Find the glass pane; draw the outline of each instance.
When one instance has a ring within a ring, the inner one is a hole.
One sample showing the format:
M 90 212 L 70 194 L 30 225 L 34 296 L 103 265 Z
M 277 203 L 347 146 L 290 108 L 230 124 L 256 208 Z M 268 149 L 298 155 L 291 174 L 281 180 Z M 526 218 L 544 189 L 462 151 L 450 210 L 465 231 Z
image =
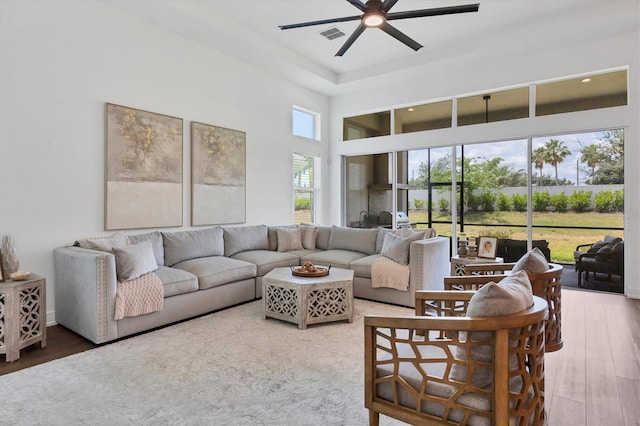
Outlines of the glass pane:
M 540 116 L 577 111 L 627 105 L 627 70 L 577 78 L 536 85 L 536 116 Z
M 315 123 L 316 115 L 310 112 L 304 111 L 294 108 L 293 111 L 293 121 L 292 119 L 293 126 L 292 130 L 294 135 L 305 137 L 311 139 L 315 139 Z
M 528 87 L 514 89 L 458 99 L 457 116 L 459 126 L 524 118 L 529 117 L 529 91 Z
M 391 224 L 391 214 L 393 210 L 391 176 L 391 153 L 346 157 L 346 205 L 345 213 L 347 226 L 353 227 L 372 228 L 380 226 L 387 226 Z
M 381 112 L 357 116 L 344 118 L 343 123 L 343 141 L 381 136 L 390 135 L 390 110 Z
M 314 223 L 315 220 L 313 212 L 314 212 L 314 193 L 310 191 L 294 190 L 294 219 L 296 224 L 303 223 Z
M 514 140 L 510 141 L 465 145 L 458 162 L 464 161 L 464 175 L 458 174 L 458 181 L 463 193 L 463 210 L 459 212 L 459 229 L 464 231 L 470 237 L 486 236 L 527 240 L 527 140 Z
M 624 134 L 622 129 L 608 131 L 563 135 L 533 139 L 532 150 L 532 158 L 535 176 L 532 203 L 533 214 L 534 240 L 544 240 L 548 245 L 552 261 L 574 263 L 574 252 L 579 245 L 602 240 L 606 234 L 622 237 L 624 224 Z
M 441 102 L 395 109 L 394 112 L 395 121 L 394 119 L 395 134 L 408 133 L 412 132 L 452 127 L 452 100 Z

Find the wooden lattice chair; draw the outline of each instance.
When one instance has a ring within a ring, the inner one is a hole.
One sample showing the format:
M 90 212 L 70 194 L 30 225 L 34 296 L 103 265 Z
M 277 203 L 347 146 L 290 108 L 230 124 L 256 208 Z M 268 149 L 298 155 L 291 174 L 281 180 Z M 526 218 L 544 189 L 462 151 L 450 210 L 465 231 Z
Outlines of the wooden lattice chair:
M 546 352 L 552 352 L 561 349 L 563 345 L 561 321 L 561 282 L 563 266 L 558 264 L 549 263 L 549 269 L 544 272 L 527 272 L 530 281 L 532 286 L 533 294 L 545 299 L 548 303 L 549 315 L 546 326 L 546 343 L 545 348 Z M 485 283 L 502 279 L 517 264 L 513 263 L 505 263 L 501 264 L 481 264 L 467 265 L 465 269 L 465 276 L 459 277 L 445 277 L 445 290 L 455 289 L 460 290 L 476 290 Z
M 544 404 L 544 327 L 548 304 L 543 299 L 533 296 L 533 306 L 511 315 L 488 317 L 464 317 L 474 291 L 418 291 L 416 295 L 416 306 L 428 306 L 433 316 L 407 317 L 365 317 L 365 405 L 369 410 L 370 425 L 378 425 L 380 413 L 413 424 L 500 425 L 507 424 L 528 425 L 542 425 L 545 419 Z M 483 359 L 476 354 L 481 349 L 485 350 Z M 480 372 L 484 373 L 484 379 L 478 382 Z

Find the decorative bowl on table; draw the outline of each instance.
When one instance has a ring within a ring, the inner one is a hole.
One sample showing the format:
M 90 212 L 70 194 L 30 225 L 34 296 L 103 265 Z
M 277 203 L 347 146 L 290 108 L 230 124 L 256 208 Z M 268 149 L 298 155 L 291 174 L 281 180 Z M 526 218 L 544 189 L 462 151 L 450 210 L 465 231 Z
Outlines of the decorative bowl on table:
M 303 265 L 298 267 L 291 265 L 290 266 L 293 275 L 303 277 L 318 277 L 327 276 L 331 268 L 331 264 L 329 267 L 319 266 L 314 265 L 312 262 L 307 261 Z
M 26 271 L 16 271 L 18 272 L 11 273 L 9 277 L 12 280 L 16 281 L 25 280 L 29 278 L 31 274 L 30 272 Z

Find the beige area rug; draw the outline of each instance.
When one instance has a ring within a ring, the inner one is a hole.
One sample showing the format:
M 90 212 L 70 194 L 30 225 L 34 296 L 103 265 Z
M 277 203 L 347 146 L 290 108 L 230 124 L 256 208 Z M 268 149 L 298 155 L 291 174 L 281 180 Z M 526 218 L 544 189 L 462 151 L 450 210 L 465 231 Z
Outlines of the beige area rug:
M 300 331 L 295 324 L 262 318 L 262 301 L 253 302 L 17 372 L 0 376 L 0 424 L 8 425 L 368 425 L 368 411 L 364 408 L 363 371 L 363 316 L 369 314 L 392 315 L 412 315 L 414 310 L 356 299 L 353 324 L 345 321 L 310 326 Z M 381 425 L 400 424 L 381 415 Z

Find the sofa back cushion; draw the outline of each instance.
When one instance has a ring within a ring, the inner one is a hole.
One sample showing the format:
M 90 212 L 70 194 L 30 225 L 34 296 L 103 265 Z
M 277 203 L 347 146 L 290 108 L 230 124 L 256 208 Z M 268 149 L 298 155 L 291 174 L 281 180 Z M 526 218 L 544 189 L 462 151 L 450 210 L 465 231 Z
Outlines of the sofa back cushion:
M 128 235 L 127 237 L 132 244 L 136 244 L 145 241 L 150 241 L 151 243 L 156 261 L 159 266 L 164 266 L 164 251 L 162 234 L 158 231 L 153 231 L 153 232 L 142 234 Z
M 361 229 L 332 226 L 327 249 L 332 250 L 338 249 L 355 251 L 371 255 L 376 253 L 376 241 L 378 233 L 378 229 Z
M 222 256 L 224 252 L 223 228 L 217 227 L 203 229 L 168 233 L 162 232 L 164 251 L 164 257 L 165 265 L 172 266 L 183 261 L 202 257 L 215 256 Z
M 227 227 L 223 228 L 224 232 L 224 256 L 231 256 L 236 253 L 251 250 L 269 250 L 269 246 L 268 227 L 265 225 L 257 225 L 253 226 L 249 226 Z
M 331 227 L 325 226 L 318 226 L 318 231 L 316 241 L 316 248 L 318 249 L 327 250 L 329 245 L 329 241 L 331 233 Z

